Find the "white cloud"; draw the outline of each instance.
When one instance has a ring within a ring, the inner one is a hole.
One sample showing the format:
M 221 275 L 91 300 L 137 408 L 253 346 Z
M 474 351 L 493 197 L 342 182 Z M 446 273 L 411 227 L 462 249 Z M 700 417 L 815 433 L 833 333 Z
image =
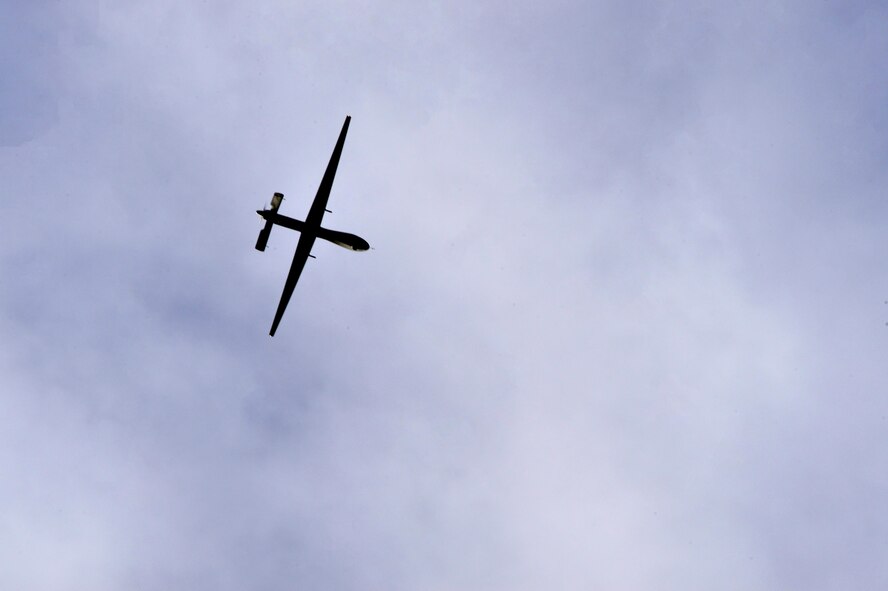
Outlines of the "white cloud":
M 0 168 L 17 198 L 2 203 L 0 257 L 7 282 L 0 289 L 3 373 L 0 471 L 7 532 L 3 554 L 18 557 L 0 576 L 0 585 L 38 589 L 432 588 L 487 589 L 876 587 L 886 577 L 871 547 L 886 525 L 879 518 L 882 357 L 885 287 L 879 268 L 883 144 L 877 100 L 887 85 L 874 67 L 886 37 L 873 27 L 881 12 L 836 15 L 788 3 L 716 10 L 686 2 L 624 9 L 616 4 L 453 8 L 342 3 L 333 7 L 178 3 L 111 7 L 79 3 L 59 18 L 64 49 L 58 126 L 29 143 L 0 153 Z M 252 211 L 278 189 L 291 216 L 306 212 L 345 113 L 354 117 L 331 201 L 330 226 L 363 235 L 376 250 L 360 255 L 319 244 L 275 339 L 266 337 L 296 236 L 276 229 L 266 254 L 251 250 L 259 224 Z

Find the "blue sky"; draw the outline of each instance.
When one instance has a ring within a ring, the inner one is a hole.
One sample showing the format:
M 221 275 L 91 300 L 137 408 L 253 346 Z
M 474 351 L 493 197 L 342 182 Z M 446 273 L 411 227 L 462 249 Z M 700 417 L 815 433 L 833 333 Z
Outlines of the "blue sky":
M 0 587 L 37 590 L 430 589 L 873 589 L 886 586 L 888 374 L 888 277 L 885 266 L 888 8 L 865 2 L 749 2 L 734 6 L 687 2 L 508 3 L 202 2 L 158 0 L 150 3 L 32 2 L 0 8 L 0 269 Z M 299 218 L 307 211 L 346 113 L 353 117 L 325 225 L 365 237 L 375 250 L 359 254 L 318 243 L 275 339 L 267 334 L 298 235 L 276 228 L 264 254 L 252 249 L 262 221 L 253 213 L 278 190 L 288 195 L 281 211 Z

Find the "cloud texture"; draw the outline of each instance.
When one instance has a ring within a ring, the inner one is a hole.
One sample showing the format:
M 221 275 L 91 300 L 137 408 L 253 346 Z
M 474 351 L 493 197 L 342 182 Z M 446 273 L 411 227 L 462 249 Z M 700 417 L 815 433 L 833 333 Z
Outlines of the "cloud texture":
M 888 287 L 885 263 L 888 11 L 877 2 L 750 2 L 731 7 L 692 2 L 501 3 L 157 2 L 37 2 L 5 9 L 0 95 L 0 269 L 0 588 L 41 590 L 428 589 L 876 589 L 888 584 L 886 548 Z M 265 254 L 252 249 L 261 221 L 251 212 L 282 190 L 286 215 L 305 215 L 345 114 L 353 117 L 325 225 L 364 236 L 376 250 L 359 255 L 318 243 L 275 339 L 267 335 L 297 235 L 275 228 Z

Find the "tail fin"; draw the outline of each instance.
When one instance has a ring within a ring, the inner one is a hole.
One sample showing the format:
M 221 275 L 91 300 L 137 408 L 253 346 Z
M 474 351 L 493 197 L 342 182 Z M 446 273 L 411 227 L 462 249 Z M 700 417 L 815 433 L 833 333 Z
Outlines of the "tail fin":
M 260 251 L 264 251 L 266 247 L 270 234 L 273 225 L 273 221 L 267 221 L 265 227 L 260 231 L 255 248 Z
M 255 248 L 260 251 L 264 251 L 266 247 L 274 222 L 266 217 L 266 224 L 259 234 Z M 285 195 L 277 192 L 273 194 L 270 211 L 276 213 Z M 260 210 L 258 213 L 264 217 L 263 212 L 266 210 Z

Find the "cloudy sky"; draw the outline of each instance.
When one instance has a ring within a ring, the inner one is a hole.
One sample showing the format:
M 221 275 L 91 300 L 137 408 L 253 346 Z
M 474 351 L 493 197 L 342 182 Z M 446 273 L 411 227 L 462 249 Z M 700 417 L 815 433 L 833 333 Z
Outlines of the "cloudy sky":
M 30 0 L 0 8 L 0 588 L 42 591 L 222 591 L 248 589 L 541 590 L 879 589 L 888 586 L 888 238 L 888 69 L 888 7 L 882 2 L 787 0 L 720 3 L 685 1 L 426 2 L 161 0 L 130 2 Z M 298 235 L 276 228 L 264 254 L 252 249 L 262 222 L 255 213 L 278 190 L 288 195 L 281 212 L 298 218 L 306 214 L 346 113 L 353 118 L 324 225 L 364 236 L 375 249 L 359 254 L 318 242 L 275 339 L 267 335 Z

